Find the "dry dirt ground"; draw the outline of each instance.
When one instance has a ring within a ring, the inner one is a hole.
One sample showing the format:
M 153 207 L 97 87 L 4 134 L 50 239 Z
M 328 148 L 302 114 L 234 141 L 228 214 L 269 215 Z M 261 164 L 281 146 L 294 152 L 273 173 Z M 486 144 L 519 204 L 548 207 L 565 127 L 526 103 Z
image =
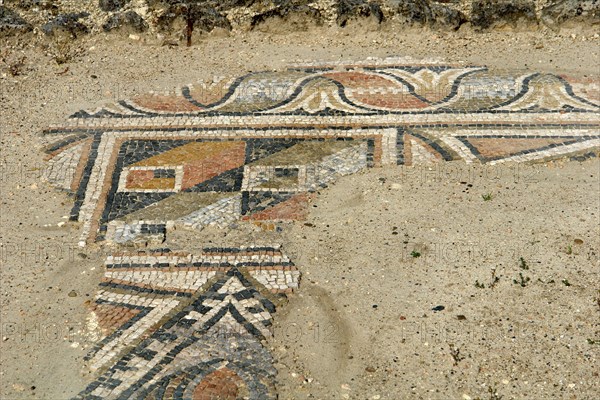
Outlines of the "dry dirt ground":
M 599 325 L 599 190 L 600 162 L 592 161 L 498 168 L 470 167 L 458 162 L 435 167 L 393 168 L 346 177 L 319 195 L 308 220 L 278 234 L 244 230 L 224 234 L 215 229 L 190 238 L 189 234 L 171 238 L 170 247 L 193 247 L 199 243 L 248 243 L 280 242 L 304 274 L 301 289 L 276 318 L 275 339 L 270 346 L 278 361 L 280 397 L 284 399 L 409 399 L 491 399 L 490 388 L 505 399 L 593 399 L 598 391 Z M 483 194 L 492 194 L 492 200 L 483 201 Z
M 277 315 L 273 348 L 279 371 L 280 398 L 423 399 L 474 398 L 594 399 L 600 391 L 600 279 L 598 275 L 600 247 L 600 162 L 595 160 L 520 167 L 475 168 L 464 166 L 378 170 L 345 178 L 319 195 L 307 222 L 286 226 L 283 232 L 265 234 L 244 228 L 230 233 L 210 229 L 195 237 L 174 235 L 167 245 L 246 244 L 249 234 L 258 242 L 279 242 L 304 274 L 301 289 Z M 71 201 L 42 181 L 41 129 L 76 111 L 152 90 L 168 90 L 202 79 L 266 69 L 277 69 L 299 60 L 349 60 L 393 56 L 482 64 L 497 69 L 524 69 L 586 75 L 598 74 L 600 39 L 590 32 L 453 33 L 373 31 L 363 27 L 289 34 L 258 32 L 230 37 L 209 37 L 190 48 L 159 46 L 150 38 L 134 40 L 101 35 L 78 42 L 79 50 L 67 64 L 58 65 L 38 47 L 27 47 L 21 75 L 14 77 L 5 71 L 1 81 L 1 292 L 1 335 L 0 398 L 5 399 L 65 399 L 77 394 L 91 378 L 83 373 L 83 357 L 94 339 L 85 333 L 86 301 L 92 298 L 101 273 L 103 250 L 77 247 L 79 227 L 66 221 Z M 481 198 L 490 192 L 490 202 Z

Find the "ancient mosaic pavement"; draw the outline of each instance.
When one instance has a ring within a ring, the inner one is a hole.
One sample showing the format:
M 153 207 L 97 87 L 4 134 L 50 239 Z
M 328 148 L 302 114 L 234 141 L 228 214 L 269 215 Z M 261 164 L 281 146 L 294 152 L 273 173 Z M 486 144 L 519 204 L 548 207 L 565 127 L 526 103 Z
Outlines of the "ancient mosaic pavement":
M 44 133 L 54 143 L 48 147 L 47 179 L 75 197 L 70 219 L 81 223 L 80 246 L 95 243 L 123 246 L 140 241 L 162 243 L 172 227 L 200 230 L 208 226 L 227 228 L 245 221 L 291 221 L 305 218 L 311 195 L 339 177 L 373 167 L 428 164 L 445 161 L 491 164 L 540 161 L 577 154 L 597 154 L 600 150 L 600 87 L 597 81 L 540 73 L 498 73 L 479 66 L 433 65 L 401 65 L 368 62 L 351 65 L 299 65 L 285 71 L 253 73 L 234 79 L 190 84 L 173 93 L 151 93 L 94 110 L 83 110 L 71 116 L 63 125 L 50 128 Z M 92 314 L 106 336 L 89 356 L 89 364 L 100 376 L 79 397 L 84 398 L 195 398 L 273 398 L 275 372 L 264 346 L 275 304 L 298 285 L 299 273 L 278 248 L 208 249 L 202 254 L 170 253 L 110 256 Z M 223 341 L 213 332 L 234 332 Z
M 298 287 L 299 272 L 279 248 L 245 248 L 220 248 L 206 249 L 200 254 L 161 252 L 133 254 L 116 254 L 107 258 L 104 277 L 93 306 L 93 316 L 105 336 L 88 356 L 89 367 L 101 375 L 78 397 L 88 399 L 118 398 L 123 399 L 238 399 L 242 398 L 269 399 L 276 397 L 274 382 L 276 372 L 263 342 L 271 335 L 272 314 L 284 295 Z

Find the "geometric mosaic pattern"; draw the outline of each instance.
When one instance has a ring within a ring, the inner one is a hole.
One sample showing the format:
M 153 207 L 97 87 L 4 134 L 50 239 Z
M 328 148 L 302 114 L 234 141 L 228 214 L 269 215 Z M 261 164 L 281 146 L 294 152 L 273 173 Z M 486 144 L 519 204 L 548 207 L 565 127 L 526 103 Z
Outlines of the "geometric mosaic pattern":
M 274 380 L 276 372 L 270 355 L 264 346 L 266 338 L 271 336 L 272 313 L 286 295 L 298 287 L 299 273 L 290 260 L 277 248 L 207 248 L 200 254 L 163 252 L 113 255 L 106 260 L 105 273 L 92 309 L 94 320 L 105 336 L 87 357 L 90 368 L 99 373 L 99 378 L 78 396 L 82 399 L 192 399 L 236 399 L 240 398 L 267 399 L 275 398 Z
M 599 148 L 600 89 L 597 82 L 541 73 L 492 73 L 484 67 L 369 65 L 295 67 L 283 72 L 253 73 L 233 80 L 185 86 L 176 93 L 152 93 L 94 110 L 77 112 L 63 125 L 45 131 L 61 138 L 49 148 L 48 180 L 74 194 L 75 200 L 70 219 L 84 223 L 80 244 L 105 240 L 119 244 L 154 235 L 162 236 L 172 225 L 201 230 L 207 226 L 226 227 L 240 220 L 302 220 L 310 193 L 341 176 L 369 167 L 399 164 L 412 165 L 454 160 L 491 164 L 540 160 Z
M 578 79 L 550 74 L 494 72 L 484 67 L 451 65 L 402 65 L 370 60 L 364 63 L 299 65 L 284 71 L 252 73 L 235 79 L 186 85 L 174 93 L 151 93 L 93 110 L 78 111 L 63 124 L 46 130 L 48 161 L 45 178 L 74 197 L 71 220 L 82 223 L 80 246 L 95 242 L 123 246 L 151 239 L 161 243 L 173 227 L 200 230 L 210 226 L 226 228 L 245 221 L 288 221 L 305 219 L 312 194 L 339 178 L 372 167 L 425 165 L 447 161 L 488 164 L 540 161 L 583 153 L 600 153 L 600 87 L 594 78 Z M 266 248 L 205 249 L 200 255 L 166 250 L 116 254 L 107 258 L 104 277 L 92 308 L 92 322 L 104 336 L 86 359 L 97 377 L 77 398 L 84 399 L 276 399 L 274 365 L 265 345 L 276 306 L 285 300 L 285 295 L 298 287 L 299 273 L 278 247 Z

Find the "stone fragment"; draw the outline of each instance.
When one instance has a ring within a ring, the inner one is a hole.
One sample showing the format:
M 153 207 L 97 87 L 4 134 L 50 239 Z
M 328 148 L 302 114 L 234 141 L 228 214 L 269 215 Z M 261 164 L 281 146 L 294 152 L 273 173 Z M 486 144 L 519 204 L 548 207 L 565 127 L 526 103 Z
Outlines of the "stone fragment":
M 227 30 L 231 30 L 231 26 L 224 14 L 219 11 L 223 6 L 217 8 L 202 4 L 191 4 L 187 5 L 179 4 L 173 4 L 165 12 L 161 14 L 157 21 L 158 30 L 167 31 L 175 30 L 180 28 L 185 31 L 186 29 L 197 30 L 205 32 L 209 32 L 216 28 L 222 28 Z
M 56 5 L 56 1 L 52 0 L 21 0 L 15 5 L 21 9 L 28 10 L 34 8 L 55 12 L 58 10 L 58 6 Z
M 99 6 L 102 11 L 110 12 L 113 11 L 117 11 L 121 9 L 131 1 L 132 0 L 99 0 Z
M 291 4 L 286 2 L 279 5 L 276 8 L 254 15 L 251 22 L 251 27 L 254 28 L 270 20 L 275 20 L 282 21 L 284 25 L 283 29 L 288 30 L 286 29 L 306 30 L 311 23 L 318 26 L 322 25 L 323 21 L 322 15 L 320 11 L 308 5 L 303 5 Z
M 339 26 L 345 26 L 350 19 L 361 18 L 373 18 L 379 23 L 383 22 L 384 16 L 380 6 L 376 3 L 370 2 L 363 0 L 340 0 L 337 4 L 337 14 L 338 16 L 336 21 Z
M 32 30 L 32 26 L 26 21 L 16 12 L 4 6 L 0 5 L 0 36 L 28 32 Z
M 459 11 L 445 5 L 436 3 L 431 3 L 425 0 L 396 0 L 394 3 L 396 13 L 402 22 L 406 24 L 417 24 L 440 28 L 458 29 L 461 24 L 465 22 L 465 16 Z
M 133 11 L 128 11 L 123 13 L 116 13 L 110 16 L 106 23 L 102 27 L 105 32 L 109 32 L 115 30 L 128 30 L 141 33 L 148 30 L 148 25 L 144 19 L 140 15 Z
M 559 0 L 550 2 L 542 9 L 541 16 L 541 21 L 545 24 L 551 27 L 556 27 L 568 22 L 575 22 L 577 23 L 588 22 L 595 25 L 600 23 L 600 1 L 596 0 Z
M 74 13 L 62 14 L 42 26 L 42 31 L 49 36 L 53 36 L 61 32 L 69 34 L 72 38 L 76 38 L 78 35 L 89 33 L 89 27 L 78 20 L 89 17 L 90 14 L 86 12 L 81 13 Z
M 471 24 L 475 29 L 482 30 L 507 26 L 515 27 L 521 23 L 537 24 L 534 2 L 523 0 L 475 0 L 472 4 Z
M 432 13 L 434 18 L 433 27 L 446 28 L 457 30 L 465 21 L 466 23 L 466 18 L 464 14 L 458 10 L 452 8 L 441 4 L 433 3 L 431 6 Z

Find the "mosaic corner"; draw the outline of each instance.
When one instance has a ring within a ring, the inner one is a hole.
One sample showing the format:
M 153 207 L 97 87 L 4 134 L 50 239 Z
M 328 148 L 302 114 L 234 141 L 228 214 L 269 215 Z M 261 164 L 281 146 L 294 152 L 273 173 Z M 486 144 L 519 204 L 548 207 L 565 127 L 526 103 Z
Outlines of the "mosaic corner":
M 104 336 L 87 357 L 88 367 L 100 375 L 76 398 L 83 399 L 110 398 L 212 398 L 276 398 L 275 382 L 276 374 L 272 358 L 265 346 L 271 334 L 272 317 L 277 307 L 285 303 L 288 295 L 297 289 L 300 281 L 300 272 L 278 246 L 264 247 L 218 248 L 204 249 L 200 254 L 161 252 L 120 253 L 108 257 L 105 264 L 105 273 L 92 306 L 95 324 L 102 330 Z

